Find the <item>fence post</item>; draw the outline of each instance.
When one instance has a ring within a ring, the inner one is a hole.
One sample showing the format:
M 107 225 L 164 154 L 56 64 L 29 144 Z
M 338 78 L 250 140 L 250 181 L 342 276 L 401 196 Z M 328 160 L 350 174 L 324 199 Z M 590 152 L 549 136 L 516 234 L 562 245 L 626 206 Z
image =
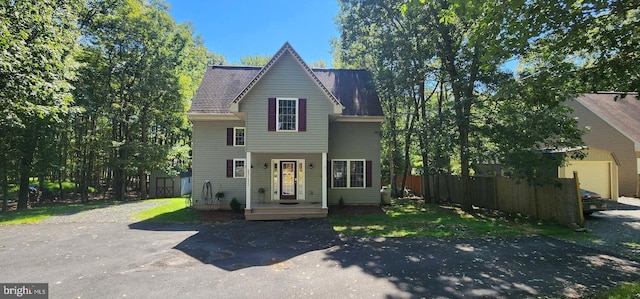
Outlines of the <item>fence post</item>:
M 584 227 L 584 223 L 585 221 L 583 213 L 583 205 L 581 197 L 580 186 L 578 173 L 577 171 L 573 171 L 573 176 L 575 180 L 575 186 L 577 194 L 578 208 L 578 215 L 579 223 L 578 223 L 580 227 Z
M 499 205 L 499 199 L 498 182 L 498 178 L 495 172 L 493 174 L 492 180 L 493 178 L 494 196 L 494 206 L 496 210 L 500 210 Z

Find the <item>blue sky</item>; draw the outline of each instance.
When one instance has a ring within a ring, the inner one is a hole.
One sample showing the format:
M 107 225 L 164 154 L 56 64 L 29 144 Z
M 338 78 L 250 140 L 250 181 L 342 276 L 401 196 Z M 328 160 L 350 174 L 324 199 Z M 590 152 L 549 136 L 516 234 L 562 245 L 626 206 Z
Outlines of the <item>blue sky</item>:
M 240 57 L 258 54 L 263 55 L 273 55 L 287 40 L 309 65 L 321 57 L 330 66 L 332 60 L 330 39 L 339 35 L 337 31 L 334 19 L 340 9 L 336 0 L 220 0 L 166 0 L 171 7 L 170 13 L 177 22 L 191 22 L 195 28 L 196 34 L 200 34 L 203 38 L 206 46 L 209 50 L 225 56 L 228 63 L 236 63 L 240 61 Z

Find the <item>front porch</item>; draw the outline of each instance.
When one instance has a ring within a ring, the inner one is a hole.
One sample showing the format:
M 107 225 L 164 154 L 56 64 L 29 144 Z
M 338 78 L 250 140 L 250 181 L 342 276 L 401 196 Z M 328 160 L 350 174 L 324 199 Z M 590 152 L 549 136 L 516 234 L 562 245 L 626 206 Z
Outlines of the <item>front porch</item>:
M 283 220 L 307 218 L 326 218 L 328 213 L 328 208 L 323 208 L 321 202 L 299 202 L 288 204 L 275 203 L 252 204 L 249 208 L 245 209 L 245 220 Z

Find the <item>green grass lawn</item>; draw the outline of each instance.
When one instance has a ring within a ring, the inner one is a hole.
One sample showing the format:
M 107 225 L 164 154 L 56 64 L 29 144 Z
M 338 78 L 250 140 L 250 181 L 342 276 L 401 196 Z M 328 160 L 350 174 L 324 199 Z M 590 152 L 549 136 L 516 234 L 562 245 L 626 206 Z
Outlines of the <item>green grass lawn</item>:
M 75 192 L 76 188 L 76 183 L 68 181 L 62 181 L 62 191 L 66 194 L 70 193 Z M 60 184 L 56 181 L 46 181 L 43 183 L 43 187 L 53 192 L 60 191 Z M 9 198 L 16 199 L 18 196 L 19 188 L 19 184 L 8 184 L 8 190 Z M 39 182 L 38 178 L 30 178 L 29 182 L 29 186 L 39 186 Z M 88 187 L 90 193 L 96 193 L 96 189 L 93 187 Z
M 185 198 L 182 197 L 178 198 L 158 199 L 150 200 L 153 201 L 165 202 L 167 203 L 132 215 L 130 215 L 142 221 L 161 222 L 193 222 L 198 220 L 198 215 L 193 209 L 189 209 L 186 204 Z
M 621 299 L 636 298 L 640 298 L 640 282 L 634 282 L 630 283 L 625 283 L 617 287 L 607 290 L 602 291 L 597 293 L 593 298 L 600 299 Z
M 522 235 L 541 234 L 559 236 L 569 236 L 579 234 L 566 227 L 528 219 L 524 217 L 509 217 L 504 214 L 493 211 L 479 210 L 475 213 L 466 213 L 458 208 L 449 207 L 432 204 L 425 204 L 408 200 L 394 200 L 393 204 L 385 208 L 386 214 L 355 216 L 331 216 L 330 220 L 335 231 L 343 235 L 395 237 L 485 237 L 518 236 Z

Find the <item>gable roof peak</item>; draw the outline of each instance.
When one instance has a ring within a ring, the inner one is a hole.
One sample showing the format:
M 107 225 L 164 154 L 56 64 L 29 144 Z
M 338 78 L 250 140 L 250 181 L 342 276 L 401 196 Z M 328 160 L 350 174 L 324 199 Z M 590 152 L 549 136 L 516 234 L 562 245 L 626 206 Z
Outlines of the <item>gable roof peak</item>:
M 319 79 L 314 72 L 303 60 L 300 56 L 293 48 L 287 40 L 282 47 L 277 52 L 246 86 L 242 90 L 233 100 L 230 104 L 232 105 L 236 104 L 237 105 L 256 84 L 286 52 L 290 53 L 294 58 L 310 77 L 325 94 L 333 103 L 336 106 L 344 108 L 339 101 Z

